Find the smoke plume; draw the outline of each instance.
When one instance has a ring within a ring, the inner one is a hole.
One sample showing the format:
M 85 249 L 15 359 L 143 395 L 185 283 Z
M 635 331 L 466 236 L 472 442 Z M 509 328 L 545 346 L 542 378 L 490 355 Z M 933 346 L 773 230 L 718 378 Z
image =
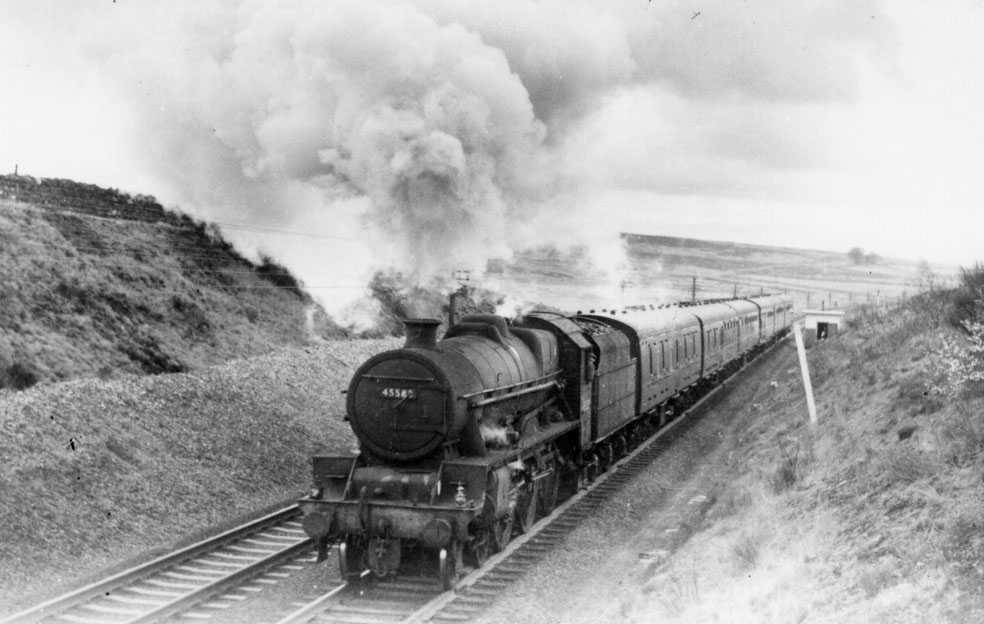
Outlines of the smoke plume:
M 850 68 L 830 62 L 842 58 L 841 47 L 871 39 L 867 16 L 878 10 L 851 2 L 823 3 L 795 9 L 780 4 L 742 9 L 722 0 L 703 3 L 699 22 L 687 3 L 604 3 L 550 0 L 486 4 L 431 0 L 334 1 L 329 3 L 246 0 L 208 4 L 184 11 L 148 3 L 122 3 L 83 24 L 85 54 L 116 79 L 122 100 L 133 104 L 140 160 L 167 189 L 163 194 L 204 219 L 215 221 L 246 254 L 270 254 L 300 277 L 316 299 L 332 312 L 349 312 L 351 323 L 373 314 L 364 304 L 353 306 L 378 270 L 399 270 L 410 287 L 444 284 L 455 269 L 471 269 L 478 277 L 489 258 L 510 258 L 515 251 L 548 243 L 584 246 L 615 283 L 624 259 L 617 218 L 589 200 L 596 188 L 649 185 L 654 188 L 746 184 L 748 177 L 727 169 L 718 180 L 703 159 L 726 142 L 732 162 L 760 162 L 764 154 L 745 152 L 744 131 L 766 137 L 781 136 L 766 114 L 752 120 L 710 116 L 721 128 L 706 128 L 692 116 L 706 110 L 706 97 L 724 94 L 749 102 L 848 98 L 853 87 Z M 598 140 L 609 135 L 632 141 L 644 136 L 645 149 L 625 150 Z M 781 30 L 798 43 L 792 57 L 769 34 Z M 753 148 L 779 153 L 789 145 L 771 139 L 754 141 Z M 652 158 L 664 145 L 678 153 L 673 161 Z M 652 102 L 653 109 L 625 106 L 626 101 Z M 638 91 L 674 96 L 637 98 Z M 835 35 L 821 27 L 827 23 L 839 26 Z M 784 28 L 770 31 L 780 14 Z

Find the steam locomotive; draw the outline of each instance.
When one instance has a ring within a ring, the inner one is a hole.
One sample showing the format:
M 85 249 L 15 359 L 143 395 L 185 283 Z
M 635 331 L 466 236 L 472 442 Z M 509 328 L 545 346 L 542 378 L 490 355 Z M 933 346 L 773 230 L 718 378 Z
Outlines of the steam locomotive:
M 314 456 L 312 493 L 300 500 L 305 532 L 317 541 L 321 560 L 326 557 L 329 543 L 336 542 L 342 577 L 394 575 L 412 559 L 430 561 L 444 587 L 450 589 L 466 562 L 476 567 L 505 546 L 516 531 L 525 532 L 566 493 L 589 481 L 661 426 L 702 391 L 784 334 L 792 323 L 792 302 L 787 296 L 772 295 L 753 298 L 723 300 L 695 305 L 645 306 L 569 316 L 536 311 L 512 322 L 495 315 L 466 316 L 437 341 L 437 319 L 407 319 L 405 347 L 373 356 L 358 369 L 347 390 L 347 418 L 361 445 L 358 456 Z M 410 558 L 414 550 L 427 556 Z

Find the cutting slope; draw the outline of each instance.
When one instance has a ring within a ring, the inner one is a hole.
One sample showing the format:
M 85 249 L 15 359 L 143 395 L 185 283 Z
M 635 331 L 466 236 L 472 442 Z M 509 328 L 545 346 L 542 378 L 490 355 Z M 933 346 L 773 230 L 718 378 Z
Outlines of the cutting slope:
M 24 387 L 36 381 L 133 372 L 154 373 L 183 371 L 237 357 L 266 353 L 276 346 L 309 344 L 313 334 L 341 335 L 286 271 L 269 262 L 259 266 L 243 258 L 204 225 L 165 211 L 153 199 L 63 180 L 38 180 L 21 176 L 0 176 L 0 301 L 0 386 Z

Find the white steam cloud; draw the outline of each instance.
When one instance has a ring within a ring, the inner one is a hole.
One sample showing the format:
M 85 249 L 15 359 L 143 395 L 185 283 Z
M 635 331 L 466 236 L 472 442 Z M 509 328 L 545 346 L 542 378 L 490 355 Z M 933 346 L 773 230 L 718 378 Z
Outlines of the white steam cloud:
M 191 18 L 173 33 L 180 38 L 195 32 L 197 47 L 185 48 L 183 62 L 153 69 L 167 78 L 142 94 L 144 123 L 152 138 L 150 160 L 196 211 L 215 220 L 330 234 L 338 239 L 310 238 L 307 242 L 273 232 L 253 233 L 226 229 L 238 244 L 272 253 L 296 271 L 319 299 L 335 310 L 357 293 L 372 270 L 390 266 L 402 271 L 411 283 L 424 284 L 462 268 L 482 271 L 488 257 L 510 257 L 510 224 L 536 200 L 548 171 L 543 146 L 545 127 L 535 116 L 528 92 L 501 50 L 484 43 L 480 35 L 457 24 L 440 24 L 410 4 L 400 2 L 366 3 L 341 1 L 313 7 L 306 3 L 245 3 L 215 14 Z M 128 55 L 121 68 L 131 79 L 161 58 L 154 54 L 134 65 Z M 323 292 L 334 286 L 355 286 L 355 290 Z
M 595 190 L 610 187 L 728 191 L 750 177 L 705 167 L 706 155 L 724 149 L 741 172 L 768 164 L 777 153 L 782 164 L 808 162 L 802 136 L 787 140 L 771 118 L 711 116 L 712 128 L 692 116 L 707 113 L 707 98 L 726 94 L 753 111 L 756 102 L 831 100 L 852 97 L 852 73 L 843 50 L 882 36 L 873 25 L 877 8 L 846 0 L 790 6 L 772 1 L 751 7 L 715 0 L 700 4 L 558 0 L 470 3 L 441 0 L 405 0 L 308 2 L 247 0 L 193 5 L 193 10 L 135 2 L 120 3 L 95 15 L 77 8 L 84 55 L 117 81 L 123 101 L 134 105 L 141 160 L 183 208 L 223 225 L 224 233 L 246 253 L 268 252 L 295 272 L 329 311 L 337 313 L 361 296 L 374 270 L 396 267 L 414 284 L 427 284 L 463 267 L 480 274 L 489 258 L 508 258 L 517 250 L 546 243 L 585 246 L 616 288 L 624 257 L 618 237 L 619 219 L 591 200 Z M 772 36 L 778 31 L 796 43 L 793 56 Z M 662 142 L 674 160 L 662 159 Z M 622 145 L 605 143 L 613 135 Z

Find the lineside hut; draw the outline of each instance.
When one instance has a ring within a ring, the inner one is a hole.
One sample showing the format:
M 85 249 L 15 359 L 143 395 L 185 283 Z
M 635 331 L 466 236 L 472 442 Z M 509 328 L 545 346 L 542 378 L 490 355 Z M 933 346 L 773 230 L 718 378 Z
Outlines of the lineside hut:
M 844 323 L 845 312 L 841 310 L 804 310 L 805 317 L 804 321 L 805 331 L 804 335 L 808 344 L 824 339 L 833 337 L 837 335 Z

